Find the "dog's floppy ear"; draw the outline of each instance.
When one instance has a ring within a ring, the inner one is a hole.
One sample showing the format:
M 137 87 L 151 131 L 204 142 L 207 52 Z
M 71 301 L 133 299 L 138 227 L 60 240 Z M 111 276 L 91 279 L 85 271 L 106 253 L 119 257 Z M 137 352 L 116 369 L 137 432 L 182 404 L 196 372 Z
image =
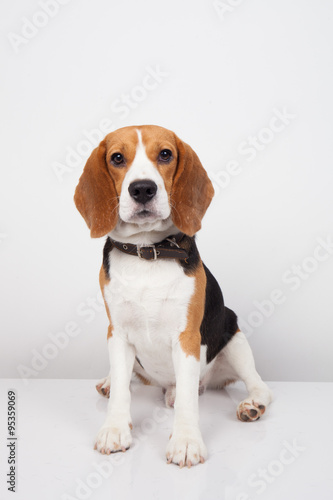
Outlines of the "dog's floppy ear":
M 214 188 L 209 178 L 198 157 L 191 147 L 182 141 L 176 135 L 176 140 L 178 152 L 178 163 L 173 182 L 171 193 L 172 219 L 176 227 L 189 236 L 193 236 L 201 227 L 201 221 L 214 195 Z
M 74 200 L 77 208 L 85 220 L 90 230 L 91 237 L 96 238 L 104 236 L 114 228 L 117 222 L 118 214 L 118 200 L 116 191 L 113 180 L 106 164 L 106 145 L 104 139 L 98 147 L 94 149 L 85 166 L 74 195 Z

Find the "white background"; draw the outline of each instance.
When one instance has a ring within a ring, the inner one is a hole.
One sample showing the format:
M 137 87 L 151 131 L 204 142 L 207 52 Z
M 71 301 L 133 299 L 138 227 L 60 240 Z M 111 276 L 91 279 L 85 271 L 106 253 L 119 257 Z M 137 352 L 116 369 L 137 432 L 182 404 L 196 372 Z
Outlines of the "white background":
M 104 240 L 91 240 L 84 222 L 75 208 L 72 197 L 87 157 L 104 133 L 97 130 L 108 118 L 107 130 L 133 124 L 156 124 L 172 129 L 195 149 L 214 182 L 216 193 L 197 238 L 202 257 L 221 285 L 226 303 L 246 322 L 244 328 L 253 349 L 259 371 L 265 380 L 332 381 L 332 287 L 333 255 L 323 248 L 317 253 L 318 242 L 332 238 L 332 26 L 333 4 L 329 0 L 317 2 L 306 0 L 226 0 L 219 13 L 213 1 L 176 0 L 72 1 L 50 7 L 47 15 L 41 6 L 42 2 L 22 0 L 1 5 L 2 87 L 0 218 L 1 314 L 0 377 L 19 377 L 21 367 L 34 368 L 31 378 L 100 378 L 108 373 L 106 344 L 107 316 L 98 299 L 98 278 Z M 52 348 L 50 335 L 65 331 L 69 323 L 76 328 L 76 337 L 60 336 L 67 345 L 60 349 Z M 278 122 L 280 130 L 268 131 L 276 112 L 290 117 Z M 245 148 L 250 137 L 260 141 L 251 154 Z M 55 357 L 37 362 L 36 353 Z M 162 75 L 153 80 L 147 76 L 153 69 Z M 69 152 L 76 152 L 76 162 L 68 164 Z M 302 278 L 295 278 L 295 265 L 301 266 Z M 131 104 L 120 103 L 128 94 Z M 278 298 L 281 303 L 273 305 L 270 298 Z M 229 162 L 236 162 L 231 176 Z M 60 163 L 67 168 L 60 176 Z M 258 312 L 264 305 L 266 313 Z

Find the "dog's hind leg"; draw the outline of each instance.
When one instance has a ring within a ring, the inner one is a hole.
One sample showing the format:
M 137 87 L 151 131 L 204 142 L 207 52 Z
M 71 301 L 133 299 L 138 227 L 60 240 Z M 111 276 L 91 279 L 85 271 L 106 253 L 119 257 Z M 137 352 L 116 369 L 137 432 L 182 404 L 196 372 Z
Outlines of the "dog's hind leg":
M 214 365 L 209 383 L 209 387 L 223 387 L 229 383 L 240 379 L 244 382 L 249 393 L 248 397 L 239 404 L 237 408 L 237 416 L 241 421 L 248 422 L 257 420 L 261 417 L 272 400 L 272 394 L 269 388 L 262 380 L 256 369 L 253 355 L 251 349 L 245 336 L 239 329 L 233 337 L 219 354 Z

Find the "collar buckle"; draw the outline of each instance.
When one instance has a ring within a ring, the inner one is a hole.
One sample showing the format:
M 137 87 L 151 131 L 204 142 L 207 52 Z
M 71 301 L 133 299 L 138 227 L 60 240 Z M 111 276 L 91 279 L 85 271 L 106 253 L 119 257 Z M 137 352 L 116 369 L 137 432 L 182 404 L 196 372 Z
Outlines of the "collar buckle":
M 176 246 L 174 247 L 180 248 L 179 244 L 177 242 L 175 237 L 170 237 L 166 238 L 166 242 L 167 241 L 170 243 L 171 247 Z
M 147 260 L 157 260 L 157 252 L 156 248 L 154 244 L 150 244 L 152 245 L 137 245 L 137 254 L 140 259 Z M 153 259 L 147 259 L 144 257 L 143 256 L 141 252 L 143 248 L 152 248 L 153 250 L 154 255 Z

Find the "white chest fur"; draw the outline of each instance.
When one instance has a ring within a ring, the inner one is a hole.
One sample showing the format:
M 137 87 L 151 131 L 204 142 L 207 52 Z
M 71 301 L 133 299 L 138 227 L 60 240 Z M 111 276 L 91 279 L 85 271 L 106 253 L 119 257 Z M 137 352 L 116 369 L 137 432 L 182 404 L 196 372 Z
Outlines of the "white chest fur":
M 137 355 L 148 374 L 162 384 L 171 384 L 175 381 L 172 359 L 172 345 L 178 341 L 179 334 L 186 329 L 188 306 L 194 291 L 195 279 L 186 275 L 180 265 L 174 260 L 145 261 L 133 256 L 129 256 L 114 249 L 110 254 L 110 282 L 105 288 L 105 298 L 109 306 L 113 327 L 113 335 L 123 335 L 135 348 Z

